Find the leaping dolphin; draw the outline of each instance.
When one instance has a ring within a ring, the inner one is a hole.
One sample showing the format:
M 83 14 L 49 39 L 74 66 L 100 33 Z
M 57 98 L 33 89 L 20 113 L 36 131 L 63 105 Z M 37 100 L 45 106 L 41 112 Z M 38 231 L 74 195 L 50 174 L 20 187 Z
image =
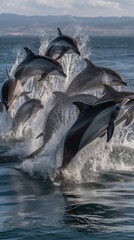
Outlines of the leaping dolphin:
M 89 91 L 93 89 L 102 88 L 105 81 L 108 81 L 108 84 L 114 86 L 127 86 L 127 84 L 119 74 L 115 71 L 111 69 L 106 67 L 102 67 L 94 65 L 89 59 L 83 59 L 86 61 L 87 65 L 87 67 L 74 78 L 70 84 L 66 92 L 68 95 L 72 95 L 80 93 Z
M 70 97 L 65 94 L 66 93 L 56 91 L 52 93 L 55 95 L 55 100 L 54 100 L 56 103 L 49 113 L 45 122 L 45 127 L 44 125 L 43 133 L 39 134 L 37 137 L 43 136 L 43 141 L 42 146 L 31 154 L 26 157 L 27 158 L 32 158 L 40 152 L 45 145 L 49 142 L 53 135 L 58 129 L 61 125 L 64 121 L 65 123 L 68 114 L 65 114 L 71 111 L 69 110 L 72 109 L 73 103 L 75 101 L 81 101 L 86 104 L 94 104 L 98 99 L 98 98 L 92 95 L 88 95 L 84 94 L 76 95 Z M 69 120 L 70 125 L 72 125 L 76 119 L 74 115 L 74 119 L 71 120 L 71 117 Z M 78 115 L 78 111 L 76 114 L 76 118 Z
M 18 97 L 29 93 L 31 92 L 23 92 L 23 89 L 20 81 L 15 78 L 11 77 L 8 71 L 9 70 L 6 70 L 8 79 L 5 81 L 1 89 L 1 100 L 2 102 L 5 106 L 7 111 L 11 111 L 10 110 L 15 100 L 17 100 Z
M 65 53 L 69 54 L 74 52 L 75 53 L 78 55 L 80 55 L 80 51 L 79 50 L 77 41 L 73 38 L 69 36 L 65 35 L 64 36 L 59 28 L 57 28 L 58 33 L 58 37 L 57 37 L 50 42 L 46 50 L 45 55 L 46 56 L 50 57 L 57 60 L 64 56 Z
M 88 144 L 101 135 L 107 130 L 107 142 L 111 139 L 114 131 L 114 122 L 119 112 L 120 108 L 118 104 L 115 103 L 117 102 L 111 101 L 110 101 L 102 103 L 91 106 L 86 106 L 81 103 L 76 102 L 74 103 L 81 111 L 83 105 L 83 110 L 78 117 L 78 118 L 68 132 L 65 139 L 64 144 L 63 157 L 63 161 L 61 169 L 63 169 L 67 167 L 73 157 L 83 148 Z
M 66 75 L 64 72 L 62 65 L 57 61 L 46 56 L 35 55 L 30 49 L 25 47 L 26 54 L 27 54 L 25 58 L 18 66 L 15 71 L 14 77 L 17 79 L 18 79 L 25 83 L 25 82 L 29 77 L 36 76 L 41 76 L 39 80 L 40 81 L 44 80 L 48 75 L 59 75 L 64 77 L 65 79 Z
M 129 125 L 132 122 L 134 114 L 134 92 L 126 91 L 117 91 L 113 88 L 112 87 L 105 84 L 104 85 L 104 95 L 95 103 L 101 103 L 103 102 L 112 100 L 117 102 L 118 103 L 122 103 L 122 106 L 119 113 L 117 118 L 115 122 L 116 125 L 120 124 L 122 121 L 126 120 L 125 123 L 125 125 Z
M 29 118 L 35 114 L 41 109 L 43 108 L 43 105 L 42 105 L 40 100 L 38 99 L 31 99 L 21 105 L 16 114 L 12 123 L 12 129 L 15 133 L 16 132 L 18 128 L 21 125 L 19 124 L 24 124 Z

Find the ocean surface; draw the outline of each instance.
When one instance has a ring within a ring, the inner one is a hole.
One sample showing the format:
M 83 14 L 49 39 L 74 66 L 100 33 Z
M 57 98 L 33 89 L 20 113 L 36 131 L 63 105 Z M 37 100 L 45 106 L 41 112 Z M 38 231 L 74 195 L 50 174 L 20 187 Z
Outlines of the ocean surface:
M 15 240 L 72 239 L 118 239 L 126 240 L 134 239 L 134 122 L 126 127 L 122 124 L 116 127 L 113 138 L 107 145 L 105 138 L 97 139 L 78 154 L 75 158 L 69 170 L 69 175 L 67 180 L 59 186 L 53 185 L 51 181 L 58 166 L 57 162 L 61 161 L 61 144 L 65 131 L 68 127 L 70 122 L 73 118 L 73 112 L 68 112 L 63 124 L 59 124 L 59 130 L 53 136 L 46 148 L 43 149 L 42 153 L 33 160 L 24 160 L 24 157 L 29 154 L 41 145 L 41 138 L 38 142 L 36 137 L 40 132 L 44 125 L 45 119 L 51 108 L 52 104 L 52 92 L 56 90 L 65 90 L 69 83 L 85 66 L 83 58 L 88 57 L 97 65 L 105 66 L 113 68 L 121 74 L 127 82 L 129 90 L 134 90 L 134 37 L 100 37 L 80 36 L 77 33 L 75 37 L 79 40 L 82 56 L 81 58 L 74 56 L 65 56 L 62 62 L 68 75 L 67 79 L 57 79 L 51 78 L 49 82 L 38 83 L 33 79 L 29 79 L 25 89 L 32 89 L 31 97 L 41 98 L 45 109 L 32 119 L 18 130 L 15 136 L 10 131 L 12 120 L 18 108 L 24 101 L 23 97 L 16 102 L 11 114 L 4 112 L 0 113 L 0 239 L 5 240 Z M 36 53 L 43 54 L 48 42 L 50 39 L 45 34 L 40 37 L 0 37 L 0 87 L 6 79 L 6 67 L 13 74 L 17 65 L 25 57 L 24 47 L 28 47 Z

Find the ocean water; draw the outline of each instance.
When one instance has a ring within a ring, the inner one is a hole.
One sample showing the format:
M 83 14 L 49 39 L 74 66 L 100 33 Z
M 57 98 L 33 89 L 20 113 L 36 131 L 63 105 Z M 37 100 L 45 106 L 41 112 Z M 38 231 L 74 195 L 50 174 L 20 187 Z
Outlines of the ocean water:
M 61 90 L 65 91 L 69 83 L 85 65 L 83 58 L 88 57 L 96 64 L 113 68 L 119 72 L 127 82 L 129 90 L 134 90 L 134 81 L 133 77 L 134 73 L 133 61 L 134 57 L 134 37 L 100 37 L 80 36 L 78 32 L 75 36 L 79 41 L 82 54 L 81 58 L 74 56 L 65 56 L 62 63 L 68 76 L 66 80 L 52 77 L 48 81 L 41 83 L 32 78 L 27 81 L 25 88 L 27 90 L 32 89 L 31 98 L 35 97 L 40 98 L 44 106 L 44 110 L 39 112 L 35 117 L 31 119 L 24 125 L 20 127 L 15 136 L 11 132 L 11 123 L 16 111 L 24 101 L 23 97 L 18 100 L 12 110 L 11 114 L 4 112 L 0 114 L 0 239 L 11 239 L 15 240 L 22 239 L 26 240 L 35 239 L 121 239 L 134 239 L 134 133 L 134 122 L 126 128 L 123 124 L 116 127 L 112 141 L 106 144 L 105 138 L 97 139 L 91 144 L 82 150 L 75 158 L 68 169 L 67 179 L 59 186 L 55 186 L 51 182 L 62 160 L 62 144 L 64 136 L 75 117 L 75 113 L 74 108 L 70 113 L 68 110 L 59 125 L 59 129 L 55 132 L 47 145 L 39 155 L 32 160 L 24 160 L 24 157 L 29 154 L 40 146 L 42 139 L 37 140 L 36 136 L 42 131 L 47 115 L 51 109 L 54 97 L 52 92 L 56 90 Z M 6 78 L 6 67 L 13 74 L 18 63 L 22 60 L 25 55 L 23 48 L 28 47 L 37 53 L 43 54 L 47 44 L 50 39 L 45 34 L 40 37 L 0 37 L 0 85 L 2 85 Z M 99 92 L 93 92 L 95 95 Z

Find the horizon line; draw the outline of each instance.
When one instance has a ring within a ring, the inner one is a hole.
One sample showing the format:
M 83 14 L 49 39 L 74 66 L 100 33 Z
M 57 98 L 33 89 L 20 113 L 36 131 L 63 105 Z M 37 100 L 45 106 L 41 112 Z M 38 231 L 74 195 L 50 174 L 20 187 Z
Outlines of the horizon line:
M 69 16 L 67 17 L 82 18 L 134 18 L 134 16 L 123 16 L 125 15 L 119 16 L 113 16 L 115 15 L 107 16 L 100 16 L 102 15 L 94 16 L 77 16 L 69 14 L 59 15 L 49 15 L 51 14 L 47 15 L 29 15 L 19 14 L 7 12 L 2 12 L 4 13 L 0 13 L 0 15 L 7 15 L 5 14 L 19 16 L 35 17 L 65 17 Z

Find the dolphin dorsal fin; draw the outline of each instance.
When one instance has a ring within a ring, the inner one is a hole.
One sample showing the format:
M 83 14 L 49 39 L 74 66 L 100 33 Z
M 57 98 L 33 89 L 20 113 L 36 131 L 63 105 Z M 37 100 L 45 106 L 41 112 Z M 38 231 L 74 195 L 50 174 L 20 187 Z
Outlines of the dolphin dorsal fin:
M 88 59 L 86 58 L 84 59 L 87 64 L 87 67 L 91 67 L 89 68 L 96 66 Z
M 57 28 L 58 36 L 61 36 L 62 34 L 62 33 L 60 29 L 61 28 Z
M 93 106 L 91 105 L 90 105 L 80 102 L 73 102 L 74 105 L 77 106 L 80 112 L 84 111 L 86 108 L 91 107 Z
M 24 48 L 24 49 L 27 55 L 25 56 L 27 57 L 31 57 L 35 55 L 29 48 L 25 47 Z
M 103 93 L 106 94 L 103 96 L 109 97 L 113 97 L 113 98 L 118 96 L 119 95 L 121 94 L 117 92 L 119 91 L 116 91 L 115 89 L 108 85 L 107 84 L 103 84 L 104 89 Z
M 7 68 L 6 69 L 6 73 L 8 78 L 10 79 L 11 77 L 9 72 Z
M 56 99 L 56 101 L 62 101 L 64 99 L 69 99 L 69 96 L 65 93 L 58 91 L 54 91 L 53 94 L 55 95 Z
M 25 102 L 26 102 L 30 100 L 31 100 L 31 98 L 25 94 L 24 93 Z

